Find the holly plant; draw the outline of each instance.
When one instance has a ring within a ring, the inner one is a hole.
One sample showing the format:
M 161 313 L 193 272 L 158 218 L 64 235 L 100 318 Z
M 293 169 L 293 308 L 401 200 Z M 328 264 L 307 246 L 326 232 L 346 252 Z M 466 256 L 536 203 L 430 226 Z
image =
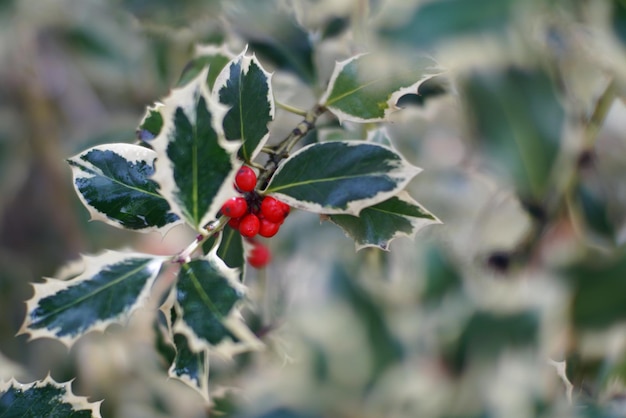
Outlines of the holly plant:
M 263 346 L 258 336 L 242 321 L 241 309 L 246 301 L 246 268 L 265 268 L 272 256 L 262 240 L 275 236 L 294 210 L 312 212 L 340 227 L 354 240 L 357 248 L 376 247 L 384 250 L 398 236 L 414 236 L 421 227 L 440 222 L 403 189 L 421 170 L 407 161 L 392 145 L 380 122 L 388 121 L 401 94 L 416 93 L 420 84 L 442 72 L 433 58 L 417 55 L 408 66 L 388 71 L 371 71 L 382 58 L 374 54 L 359 54 L 336 64 L 332 77 L 316 105 L 306 112 L 275 100 L 271 74 L 246 48 L 236 56 L 223 47 L 202 47 L 167 97 L 148 108 L 137 129 L 137 142 L 98 145 L 69 158 L 76 193 L 94 219 L 118 228 L 140 232 L 159 231 L 164 234 L 183 223 L 197 235 L 188 247 L 168 256 L 126 251 L 110 251 L 82 257 L 82 270 L 69 278 L 51 278 L 34 286 L 34 296 L 28 301 L 26 318 L 20 331 L 34 338 L 51 337 L 71 346 L 86 333 L 104 329 L 112 323 L 124 323 L 135 311 L 157 298 L 165 318 L 161 338 L 176 349 L 169 368 L 169 375 L 194 387 L 209 403 L 208 380 L 208 356 L 214 349 L 237 353 Z M 26 386 L 12 383 L 0 400 L 11 412 L 25 407 L 35 397 L 45 397 L 57 410 L 73 408 L 75 416 L 98 416 L 97 407 L 85 403 L 72 407 L 68 385 L 58 385 L 49 379 Z M 324 141 L 310 135 L 322 118 L 363 125 L 362 136 Z M 269 143 L 277 107 L 302 118 L 284 139 Z M 164 294 L 155 295 L 151 290 L 159 280 L 169 281 Z M 175 280 L 171 280 L 171 266 L 176 266 Z

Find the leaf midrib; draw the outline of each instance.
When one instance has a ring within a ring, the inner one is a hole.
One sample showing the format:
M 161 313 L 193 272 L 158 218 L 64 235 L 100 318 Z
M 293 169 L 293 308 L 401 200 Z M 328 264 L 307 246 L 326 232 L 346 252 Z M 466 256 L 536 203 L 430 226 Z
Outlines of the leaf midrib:
M 37 323 L 52 316 L 84 301 L 113 286 L 123 281 L 136 274 L 142 270 L 154 260 L 152 259 L 147 259 L 147 261 L 137 268 L 132 270 L 116 279 L 111 281 L 91 292 L 83 296 L 73 300 L 71 304 L 66 304 L 41 317 Z M 75 286 L 69 286 L 67 290 Z M 80 282 L 83 283 L 87 282 L 87 280 Z M 114 266 L 121 263 L 112 264 Z M 57 294 L 63 291 L 61 289 Z M 93 279 L 93 275 L 90 279 Z M 76 285 L 77 287 L 80 283 Z
M 311 184 L 333 181 L 351 179 L 355 178 L 378 177 L 388 175 L 391 173 L 374 172 L 373 173 L 359 174 L 344 176 L 331 177 L 320 179 L 315 179 L 291 183 L 273 188 L 268 186 L 267 192 L 274 192 L 294 187 Z
M 92 166 L 98 170 L 93 175 L 99 175 L 117 184 L 144 194 L 161 199 L 165 199 L 161 195 L 133 186 L 116 179 L 104 174 L 101 168 L 96 166 Z M 85 170 L 90 170 L 88 167 L 77 162 L 77 165 L 81 168 Z M 88 173 L 90 171 L 85 171 Z
M 184 265 L 185 272 L 188 274 L 193 285 L 200 298 L 220 321 L 223 317 L 213 302 L 209 295 L 205 292 L 200 283 L 193 269 L 187 265 Z

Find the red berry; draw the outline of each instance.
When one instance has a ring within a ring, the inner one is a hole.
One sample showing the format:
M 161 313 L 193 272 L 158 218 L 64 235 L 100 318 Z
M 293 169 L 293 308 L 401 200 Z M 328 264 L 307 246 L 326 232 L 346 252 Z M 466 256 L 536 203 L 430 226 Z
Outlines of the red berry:
M 253 190 L 256 186 L 257 178 L 255 173 L 250 167 L 246 166 L 242 166 L 238 171 L 235 177 L 235 184 L 238 189 L 243 192 L 249 192 Z
M 259 235 L 263 237 L 269 238 L 275 236 L 278 231 L 280 227 L 279 223 L 272 222 L 266 218 L 261 218 L 260 221 Z
M 223 205 L 221 209 L 222 214 L 231 218 L 238 218 L 244 215 L 248 211 L 248 206 L 245 198 L 241 197 L 234 197 L 227 200 Z
M 290 206 L 287 204 L 281 201 L 278 202 L 282 205 L 284 216 L 285 219 L 289 214 L 290 212 Z
M 228 225 L 233 229 L 238 230 L 242 218 L 240 217 L 236 218 L 232 218 L 228 221 Z
M 284 203 L 279 201 L 271 196 L 266 196 L 263 200 L 261 204 L 261 212 L 266 219 L 272 222 L 277 223 L 282 223 L 289 212 L 289 206 Z
M 260 226 L 260 220 L 256 215 L 252 214 L 248 214 L 241 219 L 239 226 L 239 231 L 241 235 L 250 238 L 255 236 L 259 232 Z
M 247 259 L 251 266 L 256 268 L 260 268 L 264 267 L 270 262 L 271 256 L 269 249 L 263 245 L 257 243 L 252 249 Z

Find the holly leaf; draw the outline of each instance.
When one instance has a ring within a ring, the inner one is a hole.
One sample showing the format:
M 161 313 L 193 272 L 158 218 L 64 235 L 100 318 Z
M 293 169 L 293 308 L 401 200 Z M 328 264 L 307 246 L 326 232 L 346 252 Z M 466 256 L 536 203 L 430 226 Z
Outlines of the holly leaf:
M 27 314 L 19 333 L 30 333 L 31 338 L 51 337 L 59 340 L 70 346 L 82 335 L 93 330 L 103 330 L 111 323 L 124 321 L 148 298 L 150 289 L 165 259 L 144 254 L 108 251 L 100 255 L 84 257 L 85 271 L 76 277 L 68 280 L 47 279 L 44 283 L 34 283 L 34 296 L 27 302 Z
M 573 293 L 573 298 L 571 306 L 571 321 L 577 330 L 606 330 L 624 323 L 626 319 L 626 283 L 624 279 L 626 272 L 626 256 L 622 253 L 617 256 L 609 256 L 594 254 L 576 262 L 564 269 L 564 274 Z
M 226 139 L 230 140 L 243 141 L 239 150 L 239 157 L 248 163 L 252 161 L 269 138 L 268 124 L 273 120 L 275 111 L 271 83 L 271 74 L 265 71 L 255 56 L 246 56 L 245 51 L 224 68 L 216 80 L 213 95 L 216 100 L 230 108 L 223 119 L 223 126 Z
M 295 153 L 282 163 L 269 183 L 265 193 L 276 195 L 278 199 L 294 207 L 321 214 L 347 214 L 358 216 L 362 209 L 383 202 L 400 192 L 416 174 L 422 171 L 405 161 L 401 155 L 389 147 L 364 141 L 334 141 L 308 145 Z
M 493 69 L 472 72 L 462 79 L 459 85 L 461 94 L 465 101 L 469 122 L 474 139 L 486 156 L 486 160 L 496 176 L 514 185 L 521 199 L 526 202 L 533 203 L 543 201 L 552 177 L 551 175 L 560 149 L 560 143 L 565 117 L 562 102 L 548 73 L 540 69 L 512 67 L 500 69 Z
M 7 418 L 14 417 L 37 417 L 58 418 L 101 418 L 100 407 L 101 401 L 93 403 L 88 401 L 86 397 L 73 395 L 71 388 L 71 382 L 57 383 L 49 375 L 46 379 L 26 384 L 19 383 L 13 379 L 7 382 L 0 382 L 0 416 Z
M 146 145 L 151 148 L 149 142 L 159 135 L 163 126 L 163 117 L 159 110 L 162 106 L 162 103 L 157 103 L 152 106 L 148 107 L 136 131 L 136 135 L 137 139 L 141 145 Z
M 192 261 L 181 266 L 176 287 L 178 316 L 174 325 L 174 331 L 182 334 L 187 338 L 190 349 L 194 351 L 199 351 L 218 344 L 224 340 L 237 338 L 229 327 L 229 316 L 235 316 L 235 304 L 242 299 L 244 287 L 238 282 L 237 272 L 227 267 L 212 251 L 206 258 Z
M 208 67 L 206 82 L 209 90 L 212 90 L 216 79 L 224 67 L 234 58 L 233 54 L 229 52 L 225 45 L 217 46 L 211 45 L 196 46 L 196 55 L 185 67 L 175 87 L 183 87 L 194 79 L 204 70 Z
M 442 42 L 458 39 L 484 39 L 485 35 L 499 35 L 505 32 L 515 14 L 520 12 L 520 3 L 513 0 L 475 0 L 470 3 L 463 0 L 439 0 L 433 1 L 421 2 L 408 19 L 404 19 L 402 24 L 393 26 L 389 25 L 381 30 L 382 35 L 388 37 L 394 42 L 404 43 L 415 48 L 431 48 Z
M 197 230 L 215 218 L 224 201 L 237 194 L 232 186 L 235 174 L 240 164 L 236 162 L 236 153 L 240 143 L 230 143 L 224 139 L 222 130 L 223 108 L 218 104 L 213 102 L 206 91 L 206 68 L 200 75 L 180 89 L 176 89 L 165 101 L 162 110 L 164 125 L 160 135 L 151 142 L 157 155 L 155 180 L 160 184 L 162 193 L 170 204 L 174 212 Z
M 187 337 L 179 333 L 175 333 L 173 338 L 176 349 L 176 355 L 174 361 L 169 370 L 169 376 L 180 380 L 198 392 L 208 404 L 209 401 L 208 383 L 209 373 L 208 350 L 194 351 L 189 346 Z
M 116 227 L 147 232 L 172 226 L 180 218 L 171 211 L 168 202 L 159 194 L 158 185 L 152 178 L 155 170 L 154 166 L 157 153 L 140 145 L 122 144 L 97 145 L 69 159 L 69 163 L 72 168 L 74 185 L 80 199 L 91 214 L 92 219 L 99 220 Z
M 377 247 L 387 251 L 391 241 L 396 238 L 402 236 L 413 238 L 420 229 L 428 225 L 440 222 L 437 218 L 412 199 L 405 191 L 400 194 L 378 204 L 362 209 L 358 216 L 337 214 L 329 216 L 329 220 L 343 229 L 347 235 L 354 239 L 357 251 L 366 247 Z
M 217 256 L 229 267 L 238 271 L 239 281 L 242 281 L 245 271 L 245 263 L 243 238 L 239 232 L 227 225 L 222 231 L 222 233 L 214 235 L 203 244 L 203 250 L 205 254 L 208 254 L 213 247 L 217 244 Z
M 362 54 L 337 63 L 326 91 L 319 102 L 338 117 L 340 121 L 367 122 L 387 121 L 390 114 L 399 109 L 396 105 L 399 98 L 408 93 L 417 94 L 417 89 L 421 83 L 441 73 L 433 59 L 425 56 L 417 56 L 405 62 L 399 62 L 397 57 L 386 56 L 379 54 Z

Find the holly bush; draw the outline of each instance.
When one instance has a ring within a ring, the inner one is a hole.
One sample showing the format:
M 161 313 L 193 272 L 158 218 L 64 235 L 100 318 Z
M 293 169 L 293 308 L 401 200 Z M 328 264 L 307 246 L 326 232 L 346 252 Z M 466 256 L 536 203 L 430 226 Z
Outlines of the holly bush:
M 180 21 L 192 28 L 204 21 L 205 6 L 212 12 L 211 35 L 197 40 L 193 53 L 165 97 L 147 104 L 132 140 L 94 144 L 67 159 L 75 192 L 93 220 L 148 237 L 154 244 L 105 250 L 71 261 L 52 278 L 34 284 L 19 334 L 59 341 L 76 354 L 75 382 L 60 383 L 51 376 L 24 384 L 13 378 L 0 383 L 0 416 L 102 416 L 106 416 L 359 417 L 600 417 L 623 416 L 626 298 L 623 291 L 626 262 L 623 246 L 625 221 L 622 84 L 625 78 L 626 4 L 620 1 L 470 0 L 388 1 L 240 1 L 184 4 L 171 17 L 166 5 L 126 2 L 124 14 L 146 31 Z M 177 249 L 162 244 L 177 233 L 189 239 Z M 103 385 L 110 366 L 113 384 Z

